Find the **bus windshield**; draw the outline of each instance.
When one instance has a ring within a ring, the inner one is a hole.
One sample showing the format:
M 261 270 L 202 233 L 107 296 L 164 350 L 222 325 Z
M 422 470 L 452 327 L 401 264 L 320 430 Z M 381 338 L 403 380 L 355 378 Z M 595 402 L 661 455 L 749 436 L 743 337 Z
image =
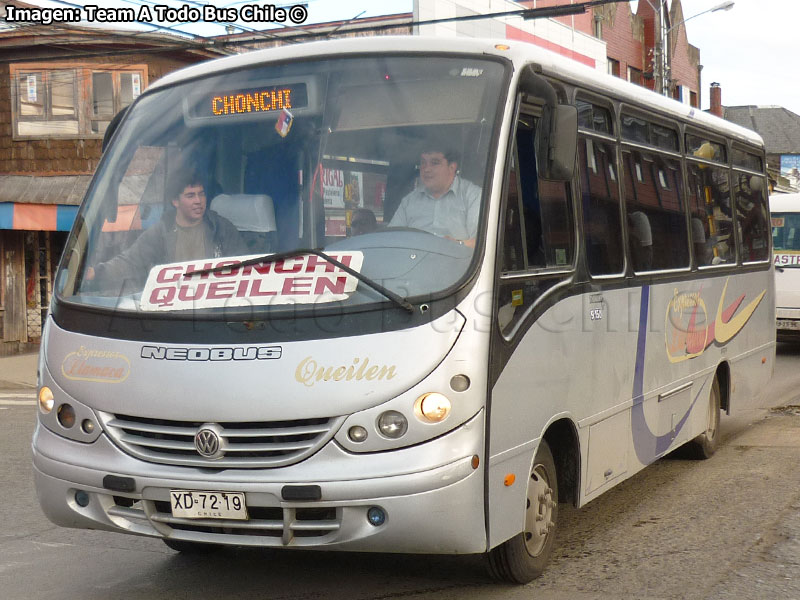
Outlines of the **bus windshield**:
M 59 298 L 73 303 L 145 313 L 168 311 L 268 310 L 278 305 L 335 306 L 383 304 L 387 297 L 363 282 L 367 277 L 402 298 L 423 298 L 446 291 L 464 279 L 471 264 L 488 181 L 487 166 L 504 75 L 504 65 L 481 58 L 387 56 L 349 58 L 255 66 L 206 76 L 145 94 L 134 104 L 116 134 L 81 210 L 66 250 L 56 288 Z M 320 250 L 364 277 L 358 278 L 305 248 Z M 280 252 L 281 260 L 252 260 Z
M 781 213 L 773 212 L 771 216 L 772 228 L 773 246 L 776 266 L 785 267 L 791 267 L 795 268 L 800 267 L 800 213 L 793 212 Z

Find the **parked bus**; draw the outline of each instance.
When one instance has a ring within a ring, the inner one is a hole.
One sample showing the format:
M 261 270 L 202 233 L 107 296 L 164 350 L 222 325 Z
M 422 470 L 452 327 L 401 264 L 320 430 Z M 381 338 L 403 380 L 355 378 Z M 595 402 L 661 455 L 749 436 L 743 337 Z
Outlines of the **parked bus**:
M 524 583 L 541 574 L 553 548 L 561 502 L 580 507 L 681 445 L 700 457 L 710 457 L 718 444 L 720 414 L 761 389 L 772 374 L 776 338 L 764 147 L 757 134 L 525 43 L 383 37 L 307 44 L 256 52 L 198 65 L 162 78 L 138 98 L 113 132 L 64 252 L 42 341 L 38 420 L 33 440 L 36 487 L 43 512 L 56 524 L 158 537 L 178 552 L 233 545 L 377 552 L 485 554 L 493 576 Z M 205 238 L 193 237 L 185 219 L 203 225 Z M 187 168 L 202 173 L 202 181 L 179 180 Z
M 777 341 L 797 341 L 800 337 L 800 194 L 777 194 L 770 197 L 774 265 L 775 265 L 776 315 Z

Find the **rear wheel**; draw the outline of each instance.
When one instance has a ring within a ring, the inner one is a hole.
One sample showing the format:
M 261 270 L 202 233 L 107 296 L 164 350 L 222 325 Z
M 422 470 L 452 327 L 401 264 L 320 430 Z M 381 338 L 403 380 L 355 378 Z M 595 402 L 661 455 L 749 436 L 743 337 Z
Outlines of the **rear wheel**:
M 558 489 L 555 463 L 550 449 L 546 441 L 541 440 L 527 485 L 526 512 L 524 531 L 489 552 L 488 561 L 490 574 L 497 580 L 515 583 L 527 583 L 541 575 L 550 559 L 554 543 L 558 511 Z
M 715 376 L 708 401 L 706 423 L 706 430 L 687 445 L 687 450 L 691 458 L 702 459 L 708 459 L 714 454 L 718 446 L 719 440 L 719 434 L 721 402 L 719 384 Z
M 200 555 L 212 553 L 220 550 L 222 545 L 187 541 L 185 540 L 178 540 L 167 538 L 163 538 L 162 541 L 171 549 L 187 555 Z

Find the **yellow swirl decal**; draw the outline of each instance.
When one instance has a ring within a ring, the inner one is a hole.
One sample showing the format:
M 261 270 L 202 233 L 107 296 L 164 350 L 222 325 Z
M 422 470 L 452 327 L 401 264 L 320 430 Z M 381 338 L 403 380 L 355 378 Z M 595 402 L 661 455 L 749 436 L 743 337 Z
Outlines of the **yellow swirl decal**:
M 126 380 L 130 373 L 130 360 L 124 355 L 118 352 L 87 349 L 82 346 L 77 351 L 67 354 L 62 363 L 61 370 L 64 377 L 71 380 L 85 381 L 101 383 L 120 383 Z

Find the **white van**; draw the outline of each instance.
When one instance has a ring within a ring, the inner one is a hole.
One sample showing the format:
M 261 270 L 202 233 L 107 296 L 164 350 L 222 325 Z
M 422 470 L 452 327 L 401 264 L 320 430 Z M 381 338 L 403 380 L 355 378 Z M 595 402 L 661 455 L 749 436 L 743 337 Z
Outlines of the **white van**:
M 779 341 L 800 340 L 800 194 L 779 194 L 770 197 L 773 246 L 773 254 L 776 273 L 775 277 L 776 295 L 776 314 L 777 336 Z

